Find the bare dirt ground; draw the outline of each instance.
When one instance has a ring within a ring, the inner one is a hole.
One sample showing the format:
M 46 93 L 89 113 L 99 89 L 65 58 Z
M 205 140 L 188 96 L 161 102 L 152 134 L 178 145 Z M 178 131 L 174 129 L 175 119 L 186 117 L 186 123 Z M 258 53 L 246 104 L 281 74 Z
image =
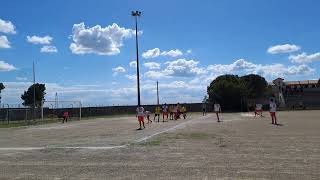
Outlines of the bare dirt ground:
M 199 114 L 193 114 L 186 120 L 173 121 L 148 124 L 146 130 L 136 132 L 137 122 L 134 117 L 127 117 L 89 120 L 72 122 L 67 124 L 51 124 L 18 128 L 0 129 L 0 179 L 320 179 L 320 111 L 295 111 L 293 112 L 279 112 L 278 116 L 281 126 L 272 125 L 268 114 L 263 118 L 253 118 L 251 113 L 228 113 L 222 114 L 223 122 L 217 123 L 214 115 L 210 114 L 204 117 Z

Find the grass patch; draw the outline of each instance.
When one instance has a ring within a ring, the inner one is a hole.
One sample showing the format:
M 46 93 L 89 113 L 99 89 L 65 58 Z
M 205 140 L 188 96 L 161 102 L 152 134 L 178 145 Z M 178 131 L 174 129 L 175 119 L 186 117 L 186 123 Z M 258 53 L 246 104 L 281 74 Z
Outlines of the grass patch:
M 138 145 L 145 146 L 158 146 L 165 140 L 163 140 L 159 138 L 154 138 L 156 139 L 152 139 L 148 141 L 141 143 Z
M 172 139 L 198 139 L 196 140 L 204 139 L 208 139 L 210 136 L 208 134 L 204 133 L 198 133 L 194 132 L 196 133 L 180 133 L 176 134 L 173 138 L 172 136 Z

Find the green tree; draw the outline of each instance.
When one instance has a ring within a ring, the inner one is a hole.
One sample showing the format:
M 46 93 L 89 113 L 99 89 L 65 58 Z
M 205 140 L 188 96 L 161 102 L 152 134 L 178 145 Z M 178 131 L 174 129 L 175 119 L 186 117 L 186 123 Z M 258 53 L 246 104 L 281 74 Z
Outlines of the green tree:
M 216 79 L 211 82 L 207 89 L 207 92 L 209 96 L 209 98 L 212 103 L 217 102 L 221 104 L 222 108 L 229 110 L 242 110 L 246 109 L 245 105 L 247 100 L 247 95 L 246 86 L 245 84 L 238 76 L 234 75 L 223 75 L 216 78 Z
M 1 98 L 2 100 L 1 91 L 6 88 L 5 87 L 3 84 L 3 83 L 0 83 L 0 106 L 1 104 Z
M 243 82 L 244 81 L 246 88 L 247 88 L 248 98 L 252 100 L 257 100 L 255 99 L 260 98 L 264 97 L 266 91 L 267 85 L 268 85 L 266 80 L 265 79 L 265 78 L 255 74 L 251 74 L 240 77 Z
M 41 102 L 45 100 L 44 97 L 46 93 L 45 92 L 46 89 L 45 84 L 41 84 L 37 83 L 30 86 L 27 91 L 23 91 L 25 92 L 21 95 L 21 98 L 23 101 L 22 105 L 32 107 L 34 103 L 34 86 L 35 88 L 35 106 L 37 107 L 41 107 Z
M 205 95 L 202 101 L 202 103 L 209 103 L 209 97 L 206 95 Z

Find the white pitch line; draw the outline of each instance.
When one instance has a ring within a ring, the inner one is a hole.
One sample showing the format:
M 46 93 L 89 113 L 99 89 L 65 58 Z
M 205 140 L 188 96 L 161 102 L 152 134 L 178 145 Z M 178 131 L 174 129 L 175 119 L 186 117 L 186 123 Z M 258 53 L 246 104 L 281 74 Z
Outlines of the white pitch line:
M 127 144 L 119 146 L 81 146 L 75 147 L 71 146 L 61 147 L 48 146 L 42 147 L 16 147 L 0 148 L 0 151 L 29 151 L 36 150 L 55 149 L 78 149 L 97 150 L 106 150 L 122 148 L 126 147 L 130 145 L 130 143 Z M 145 141 L 157 135 L 170 131 L 175 130 L 191 122 L 193 120 L 189 120 L 189 121 L 181 123 L 170 128 L 153 134 L 140 139 L 134 141 L 135 143 Z M 198 120 L 197 118 L 196 120 Z

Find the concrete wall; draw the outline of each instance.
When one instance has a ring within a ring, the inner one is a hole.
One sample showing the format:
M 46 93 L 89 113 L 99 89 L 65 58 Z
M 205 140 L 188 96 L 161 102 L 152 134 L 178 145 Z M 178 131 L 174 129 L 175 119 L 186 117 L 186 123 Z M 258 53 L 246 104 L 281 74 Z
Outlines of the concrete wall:
M 84 117 L 103 116 L 108 115 L 131 114 L 135 114 L 137 106 L 108 106 L 104 107 L 83 107 L 81 110 L 81 116 Z M 29 120 L 33 118 L 33 113 L 32 109 L 24 108 L 12 108 L 8 109 L 0 109 L 0 121 L 4 122 L 7 121 L 7 114 L 10 121 L 18 121 Z M 62 118 L 63 112 L 68 111 L 71 118 L 79 118 L 80 114 L 80 108 L 64 108 L 54 109 L 44 108 L 43 110 L 44 118 Z M 191 104 L 181 104 L 186 106 L 188 112 L 202 112 L 202 103 L 193 103 Z M 144 105 L 145 110 L 149 111 L 154 112 L 156 105 Z M 35 118 L 40 119 L 41 117 L 41 110 L 37 109 L 35 113 Z

